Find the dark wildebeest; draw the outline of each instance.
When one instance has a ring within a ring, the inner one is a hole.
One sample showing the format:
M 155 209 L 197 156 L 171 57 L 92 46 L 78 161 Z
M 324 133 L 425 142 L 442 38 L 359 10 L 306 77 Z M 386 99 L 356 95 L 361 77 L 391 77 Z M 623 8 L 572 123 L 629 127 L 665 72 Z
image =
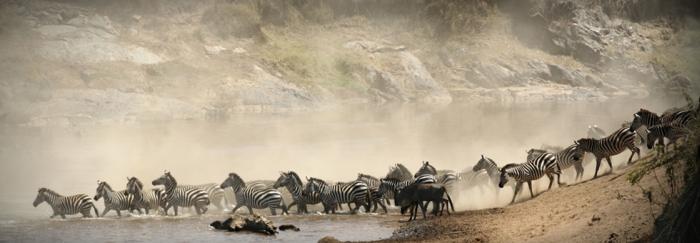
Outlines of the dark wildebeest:
M 403 213 L 407 208 L 411 207 L 411 214 L 409 221 L 416 219 L 417 209 L 419 206 L 421 209 L 425 220 L 426 217 L 426 210 L 429 202 L 433 202 L 433 214 L 437 216 L 439 210 L 442 205 L 443 211 L 445 206 L 449 206 L 447 210 L 449 215 L 449 209 L 451 206 L 453 213 L 455 210 L 452 201 L 444 185 L 437 183 L 427 183 L 425 184 L 412 184 L 402 189 L 397 193 L 395 195 L 395 204 L 401 207 Z M 440 211 L 440 215 L 442 215 L 442 211 Z

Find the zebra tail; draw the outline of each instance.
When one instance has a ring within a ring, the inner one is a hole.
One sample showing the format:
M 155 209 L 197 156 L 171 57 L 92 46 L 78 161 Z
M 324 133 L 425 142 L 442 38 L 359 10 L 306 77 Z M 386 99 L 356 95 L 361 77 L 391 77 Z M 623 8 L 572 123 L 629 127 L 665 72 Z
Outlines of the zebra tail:
M 448 193 L 446 188 L 443 188 L 444 192 L 447 197 L 448 201 L 453 212 L 456 212 L 454 208 L 454 206 L 450 196 L 449 197 L 449 193 Z

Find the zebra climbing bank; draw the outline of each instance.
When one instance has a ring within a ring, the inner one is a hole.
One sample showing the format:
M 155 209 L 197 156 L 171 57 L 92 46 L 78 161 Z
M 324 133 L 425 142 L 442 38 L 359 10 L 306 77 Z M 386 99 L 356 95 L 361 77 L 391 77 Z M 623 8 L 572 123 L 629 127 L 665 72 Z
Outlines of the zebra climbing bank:
M 594 175 L 596 179 L 602 158 L 605 158 L 611 170 L 613 169 L 611 159 L 610 157 L 621 153 L 627 149 L 632 152 L 628 160 L 628 164 L 630 164 L 635 153 L 640 157 L 640 149 L 635 146 L 635 142 L 636 133 L 632 127 L 628 128 L 621 128 L 607 137 L 601 139 L 587 138 L 583 138 L 575 141 L 575 144 L 582 150 L 593 154 L 596 159 L 596 169 Z
M 276 209 L 282 209 L 283 214 L 288 214 L 287 208 L 281 194 L 278 190 L 254 184 L 247 186 L 243 179 L 235 173 L 230 173 L 229 175 L 220 186 L 223 190 L 223 188 L 231 187 L 235 193 L 236 201 L 236 205 L 230 213 L 235 213 L 239 208 L 244 206 L 248 208 L 250 214 L 253 214 L 253 209 L 270 208 L 271 214 L 276 216 Z
M 140 213 L 142 212 L 139 207 L 134 204 L 134 194 L 127 194 L 125 190 L 119 191 L 114 191 L 108 183 L 104 181 L 97 181 L 98 185 L 96 189 L 96 194 L 93 199 L 97 202 L 100 198 L 104 198 L 104 209 L 101 215 L 104 216 L 111 210 L 116 211 L 117 215 L 121 218 L 121 211 L 124 210 L 131 211 L 135 209 Z
M 98 211 L 90 197 L 84 194 L 80 194 L 68 196 L 63 196 L 52 190 L 45 188 L 40 188 L 32 206 L 36 207 L 42 203 L 45 202 L 51 206 L 53 213 L 49 218 L 54 218 L 55 216 L 59 216 L 65 220 L 66 215 L 81 214 L 85 217 L 92 217 L 91 214 L 90 209 L 94 209 L 96 216 L 99 217 Z
M 583 164 L 583 160 L 585 152 L 581 149 L 575 144 L 565 148 L 554 152 L 559 168 L 562 171 L 573 166 L 576 173 L 575 180 L 579 180 L 583 176 L 584 170 Z M 534 149 L 528 150 L 528 160 L 534 159 L 547 152 L 546 150 Z
M 534 159 L 522 164 L 506 164 L 501 170 L 498 187 L 503 188 L 510 178 L 516 181 L 516 185 L 511 203 L 513 203 L 521 188 L 523 183 L 527 183 L 530 191 L 531 197 L 534 197 L 531 182 L 541 178 L 546 175 L 549 180 L 548 190 L 551 189 L 553 182 L 553 176 L 556 175 L 558 184 L 562 185 L 559 180 L 560 170 L 556 160 L 556 155 L 549 153 L 545 153 Z
M 371 195 L 367 184 L 361 181 L 355 181 L 347 183 L 341 183 L 333 185 L 329 185 L 323 180 L 311 177 L 313 178 L 307 178 L 308 181 L 306 186 L 306 190 L 311 193 L 318 193 L 320 194 L 325 214 L 330 212 L 335 213 L 336 209 L 340 204 L 355 202 L 355 208 L 350 210 L 355 213 L 361 206 L 364 206 L 365 211 L 369 211 L 371 200 Z
M 682 127 L 672 124 L 662 124 L 653 126 L 648 129 L 647 148 L 652 149 L 657 140 L 661 146 L 662 152 L 666 152 L 666 145 L 663 138 L 667 138 L 674 147 L 675 148 L 677 140 L 688 137 L 691 132 L 686 128 Z
M 162 185 L 165 187 L 164 194 L 166 205 L 164 210 L 166 215 L 169 208 L 173 206 L 174 213 L 177 217 L 179 207 L 195 207 L 196 213 L 199 215 L 206 213 L 208 206 L 210 203 L 208 194 L 205 190 L 194 188 L 186 189 L 177 186 L 177 180 L 173 177 L 171 173 L 166 171 L 162 176 L 152 181 L 152 185 Z
M 285 187 L 292 195 L 293 201 L 288 207 L 288 209 L 295 205 L 297 206 L 297 211 L 299 214 L 304 213 L 308 213 L 307 205 L 311 205 L 320 203 L 321 201 L 320 195 L 318 193 L 314 194 L 310 193 L 304 191 L 304 185 L 297 173 L 293 171 L 287 172 L 280 172 L 280 176 L 274 184 L 273 188 Z

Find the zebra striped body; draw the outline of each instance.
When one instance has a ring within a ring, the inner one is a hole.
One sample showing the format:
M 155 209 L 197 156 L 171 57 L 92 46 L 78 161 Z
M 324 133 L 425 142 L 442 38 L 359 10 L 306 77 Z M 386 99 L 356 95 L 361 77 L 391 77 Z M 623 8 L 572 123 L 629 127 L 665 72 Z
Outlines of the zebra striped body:
M 98 186 L 96 190 L 96 194 L 94 197 L 95 202 L 101 198 L 104 198 L 104 203 L 105 207 L 101 215 L 105 216 L 104 215 L 111 210 L 115 210 L 120 218 L 121 216 L 121 210 L 131 210 L 136 209 L 141 212 L 139 208 L 134 203 L 134 198 L 133 194 L 127 194 L 126 190 L 118 191 L 114 191 L 108 183 L 103 181 L 101 182 L 98 181 Z
M 146 214 L 149 214 L 151 209 L 157 211 L 161 207 L 165 208 L 165 204 L 164 201 L 161 201 L 162 197 L 162 189 L 156 188 L 149 190 L 143 190 L 143 183 L 139 179 L 135 177 L 130 177 L 132 178 L 127 178 L 128 180 L 126 188 L 127 188 L 126 193 L 129 195 L 133 195 L 133 205 L 138 208 L 141 208 L 145 210 Z
M 276 215 L 276 209 L 281 208 L 284 214 L 288 214 L 286 206 L 280 192 L 274 189 L 259 185 L 254 184 L 247 187 L 245 183 L 236 173 L 230 173 L 220 187 L 223 188 L 231 187 L 235 193 L 236 199 L 236 205 L 231 213 L 235 213 L 237 209 L 243 206 L 247 207 L 250 214 L 254 214 L 252 209 L 270 208 L 272 215 Z
M 207 183 L 209 184 L 193 185 L 178 185 L 186 190 L 189 189 L 200 189 L 206 191 L 209 197 L 210 204 L 216 206 L 220 210 L 224 209 L 223 203 L 224 205 L 224 190 L 215 183 Z
M 161 198 L 167 203 L 164 210 L 166 215 L 169 208 L 173 207 L 175 216 L 178 216 L 178 207 L 195 207 L 196 213 L 200 215 L 206 212 L 210 203 L 207 191 L 199 189 L 186 189 L 177 186 L 177 182 L 170 172 L 165 172 L 165 174 L 152 182 L 152 185 L 163 185 L 165 188 L 164 192 Z
M 364 206 L 366 211 L 369 211 L 371 196 L 370 191 L 366 183 L 359 181 L 355 181 L 347 183 L 341 183 L 333 185 L 329 185 L 325 181 L 315 178 L 309 178 L 308 181 L 306 191 L 313 193 L 319 193 L 323 204 L 325 213 L 330 212 L 335 213 L 335 209 L 339 204 L 354 202 L 356 206 L 352 211 L 354 212 L 358 210 L 360 206 Z
M 513 178 L 516 182 L 516 185 L 513 197 L 511 203 L 513 203 L 522 186 L 522 183 L 527 182 L 532 197 L 534 197 L 531 182 L 541 178 L 546 175 L 550 181 L 548 189 L 551 189 L 553 181 L 553 175 L 557 175 L 557 181 L 559 185 L 561 185 L 559 177 L 560 173 L 560 169 L 557 163 L 557 159 L 555 155 L 550 153 L 545 153 L 534 159 L 522 164 L 509 164 L 503 167 L 501 170 L 499 185 L 500 188 L 503 188 L 507 182 L 509 178 Z
M 456 183 L 460 180 L 460 176 L 455 172 L 453 171 L 447 170 L 445 171 L 438 171 L 438 175 L 436 179 L 437 183 L 443 184 L 445 187 L 450 188 Z
M 410 185 L 415 184 L 419 184 L 436 183 L 435 177 L 428 174 L 424 174 L 414 179 L 410 179 L 401 181 L 393 178 L 381 179 L 380 181 L 381 183 L 378 190 L 383 193 L 388 192 L 392 192 L 396 193 L 400 190 Z
M 575 144 L 555 153 L 554 153 L 560 170 L 564 170 L 573 166 L 576 172 L 575 180 L 579 180 L 583 175 L 584 171 L 583 164 L 583 160 L 585 152 L 581 149 Z
M 386 208 L 386 204 L 384 203 L 385 199 L 388 205 L 388 199 L 385 194 L 379 190 L 381 183 L 380 179 L 377 178 L 370 175 L 359 173 L 357 180 L 364 182 L 367 184 L 371 194 L 372 204 L 374 208 L 373 211 L 374 213 L 378 209 L 378 205 L 382 207 L 386 214 L 388 212 Z
M 634 114 L 634 119 L 632 122 L 631 129 L 636 130 L 642 126 L 646 126 L 648 128 L 658 125 L 666 124 L 684 127 L 691 121 L 696 118 L 697 112 L 696 110 L 690 110 L 690 109 L 671 112 L 664 113 L 660 116 L 655 113 L 645 109 L 639 109 L 641 110 Z
M 65 219 L 65 215 L 71 215 L 81 213 L 85 217 L 91 217 L 90 208 L 94 209 L 96 216 L 99 217 L 99 214 L 90 197 L 84 194 L 80 194 L 69 196 L 63 196 L 47 188 L 40 188 L 32 206 L 36 207 L 43 202 L 47 202 L 51 207 L 53 211 L 53 215 L 49 217 L 52 218 L 56 216 L 60 216 Z
M 664 152 L 665 152 L 665 145 L 664 138 L 669 139 L 670 143 L 675 146 L 677 140 L 685 137 L 689 135 L 689 130 L 683 127 L 677 126 L 674 124 L 664 124 L 660 125 L 656 125 L 651 127 L 648 131 L 647 148 L 652 149 L 656 140 L 661 145 Z
M 298 213 L 308 213 L 307 205 L 312 204 L 317 204 L 321 202 L 320 194 L 315 194 L 309 193 L 304 191 L 303 183 L 299 176 L 293 171 L 288 172 L 281 172 L 280 176 L 273 186 L 273 188 L 285 187 L 292 195 L 294 201 L 287 207 L 290 208 L 296 204 Z
M 606 159 L 612 172 L 612 163 L 610 157 L 619 154 L 628 149 L 632 152 L 628 160 L 628 164 L 630 163 L 635 153 L 640 157 L 640 150 L 635 145 L 636 132 L 631 128 L 622 128 L 602 139 L 584 138 L 578 140 L 574 143 L 581 149 L 586 152 L 592 153 L 596 158 L 596 170 L 594 176 L 596 179 L 602 158 Z

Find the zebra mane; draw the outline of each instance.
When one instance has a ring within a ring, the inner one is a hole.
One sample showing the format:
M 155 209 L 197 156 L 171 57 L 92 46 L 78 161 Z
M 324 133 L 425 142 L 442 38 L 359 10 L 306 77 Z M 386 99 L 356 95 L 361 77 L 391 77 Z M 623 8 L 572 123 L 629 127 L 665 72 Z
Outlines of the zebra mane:
M 501 172 L 506 172 L 508 169 L 519 166 L 519 164 L 513 163 L 509 163 L 511 164 L 506 164 L 506 165 L 502 167 Z
M 311 176 L 308 180 L 310 181 L 308 182 L 315 182 L 320 184 L 321 185 L 328 185 L 324 180 L 312 177 Z
M 164 175 L 166 176 L 166 178 L 173 182 L 175 184 L 177 184 L 177 180 L 173 177 L 175 176 L 172 176 L 170 172 L 166 172 Z
M 379 179 L 373 176 L 365 174 L 359 173 L 358 174 L 358 179 L 364 178 L 367 179 L 375 181 L 378 181 Z
M 229 173 L 229 179 L 231 179 L 236 183 L 240 185 L 242 186 L 240 187 L 246 187 L 246 184 L 240 176 L 235 173 Z
M 46 194 L 56 196 L 60 196 L 58 197 L 62 196 L 62 195 L 50 189 L 46 188 L 41 188 L 37 191 L 42 194 Z
M 292 171 L 288 171 L 290 172 L 287 172 L 287 175 L 292 177 L 297 183 L 299 186 L 303 185 L 303 182 L 302 181 L 296 172 Z
M 108 191 L 112 192 L 114 191 L 110 185 L 105 181 L 102 181 L 98 184 L 100 185 L 105 189 Z

